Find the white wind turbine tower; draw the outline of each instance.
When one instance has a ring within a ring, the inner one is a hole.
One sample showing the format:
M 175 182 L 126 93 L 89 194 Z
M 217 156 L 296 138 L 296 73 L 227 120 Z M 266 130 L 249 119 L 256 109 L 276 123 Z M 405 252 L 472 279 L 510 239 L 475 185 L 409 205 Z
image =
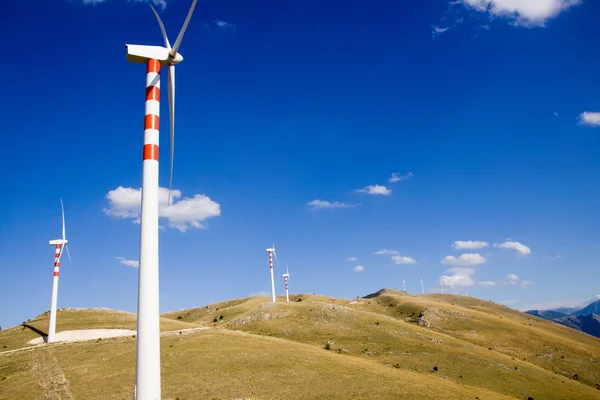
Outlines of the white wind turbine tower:
M 58 283 L 60 260 L 64 248 L 66 248 L 69 259 L 71 261 L 69 250 L 67 246 L 68 240 L 66 240 L 64 210 L 62 199 L 60 199 L 62 216 L 62 239 L 58 239 L 49 241 L 50 244 L 55 246 L 55 256 L 52 293 L 51 302 L 50 317 L 47 341 L 49 343 L 54 342 L 56 327 L 57 297 L 58 291 Z
M 443 283 L 444 282 L 440 281 L 441 294 L 444 294 Z
M 405 280 L 401 281 L 403 282 L 403 291 L 406 292 L 406 284 Z
M 288 266 L 286 263 L 286 273 L 282 275 L 284 278 L 285 284 L 286 298 L 286 302 L 289 302 L 289 298 L 288 283 L 289 278 L 290 274 L 289 273 Z
M 161 398 L 161 371 L 159 315 L 159 250 L 158 229 L 159 209 L 159 126 L 160 104 L 160 68 L 168 65 L 168 89 L 170 120 L 170 162 L 169 205 L 172 186 L 174 145 L 175 66 L 184 60 L 178 51 L 197 2 L 194 0 L 172 48 L 163 24 L 156 10 L 152 9 L 156 17 L 164 39 L 165 46 L 132 45 L 126 44 L 126 61 L 146 65 L 146 85 L 141 203 L 140 230 L 140 246 L 138 296 L 135 398 L 141 400 L 153 400 Z
M 273 244 L 272 248 L 269 248 L 265 250 L 269 253 L 269 262 L 270 270 L 271 282 L 272 298 L 272 302 L 276 302 L 275 287 L 274 279 L 273 262 L 273 256 L 274 254 L 277 262 L 278 264 L 278 261 L 274 245 L 274 241 Z
M 425 294 L 424 289 L 423 279 L 421 277 L 421 284 L 422 290 L 422 294 Z

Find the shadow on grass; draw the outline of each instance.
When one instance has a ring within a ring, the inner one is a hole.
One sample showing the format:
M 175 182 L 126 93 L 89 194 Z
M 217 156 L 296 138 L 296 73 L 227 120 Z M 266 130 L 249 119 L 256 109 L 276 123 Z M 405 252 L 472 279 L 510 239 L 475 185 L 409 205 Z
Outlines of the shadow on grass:
M 23 326 L 23 330 L 27 329 L 25 328 L 29 329 L 42 337 L 44 342 L 47 342 L 47 333 L 40 330 L 30 325 L 23 323 L 22 326 Z

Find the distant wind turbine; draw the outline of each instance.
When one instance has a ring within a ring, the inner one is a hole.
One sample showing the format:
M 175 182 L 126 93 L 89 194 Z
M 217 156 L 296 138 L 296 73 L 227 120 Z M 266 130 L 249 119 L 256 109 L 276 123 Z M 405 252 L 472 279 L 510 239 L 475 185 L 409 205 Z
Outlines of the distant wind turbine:
M 66 240 L 64 210 L 62 199 L 60 199 L 62 216 L 62 239 L 58 239 L 49 241 L 50 244 L 55 246 L 55 255 L 52 292 L 51 303 L 49 327 L 47 339 L 48 343 L 54 342 L 55 338 L 56 324 L 57 300 L 60 259 L 62 255 L 63 249 L 66 249 L 70 262 L 71 260 L 69 250 L 67 246 L 68 241 Z
M 198 0 L 193 1 L 186 18 L 173 46 L 169 42 L 164 25 L 155 9 L 151 7 L 163 35 L 165 46 L 154 46 L 126 44 L 126 61 L 146 65 L 146 84 L 143 157 L 140 224 L 140 252 L 139 265 L 136 356 L 136 375 L 135 396 L 137 400 L 152 400 L 161 398 L 161 376 L 159 306 L 159 242 L 158 238 L 159 200 L 159 126 L 160 104 L 160 71 L 162 66 L 168 66 L 168 88 L 170 123 L 170 161 L 168 206 L 170 205 L 173 173 L 175 104 L 175 65 L 184 60 L 178 51 Z
M 269 248 L 265 250 L 269 253 L 269 260 L 270 272 L 271 280 L 272 298 L 272 302 L 276 302 L 275 291 L 274 275 L 273 266 L 273 256 L 274 254 L 278 264 L 278 261 L 274 245 L 274 241 L 273 244 L 272 248 Z
M 425 294 L 424 289 L 423 278 L 421 278 L 421 284 L 422 290 L 422 294 Z
M 286 302 L 289 302 L 288 282 L 288 280 L 290 275 L 288 270 L 288 266 L 286 263 L 286 273 L 282 275 L 284 278 L 285 284 L 286 298 Z
M 440 281 L 441 294 L 444 294 L 443 283 L 444 282 Z
M 403 291 L 406 292 L 406 281 L 405 280 L 401 281 L 403 282 Z

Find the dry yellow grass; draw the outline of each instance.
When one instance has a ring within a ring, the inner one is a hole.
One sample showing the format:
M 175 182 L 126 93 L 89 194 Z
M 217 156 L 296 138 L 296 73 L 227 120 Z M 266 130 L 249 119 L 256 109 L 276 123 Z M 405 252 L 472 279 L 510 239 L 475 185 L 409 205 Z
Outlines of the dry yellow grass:
M 255 399 L 476 399 L 600 399 L 596 385 L 600 383 L 600 340 L 570 329 L 489 302 L 467 297 L 444 295 L 413 296 L 386 289 L 372 298 L 348 300 L 315 295 L 293 295 L 290 303 L 270 303 L 267 297 L 237 299 L 196 309 L 163 314 L 161 330 L 169 330 L 203 326 L 216 327 L 210 330 L 162 337 L 163 399 L 233 399 L 250 398 L 253 381 Z M 135 339 L 128 337 L 100 341 L 48 345 L 29 350 L 0 355 L 0 399 L 70 398 L 83 399 L 132 398 L 135 369 Z M 135 329 L 135 315 L 94 310 L 86 312 L 63 312 L 61 329 L 118 328 Z M 0 332 L 0 346 L 9 339 L 12 347 L 25 342 L 32 336 L 19 328 Z M 47 317 L 42 316 L 32 322 L 47 327 Z
M 113 310 L 93 309 L 59 309 L 57 312 L 57 323 L 56 332 L 80 329 L 136 329 L 136 314 Z M 28 341 L 47 334 L 49 322 L 49 313 L 44 313 L 28 321 L 21 325 L 0 331 L 0 352 L 29 346 Z M 161 331 L 167 331 L 197 327 L 197 325 L 187 323 L 166 318 L 161 318 Z

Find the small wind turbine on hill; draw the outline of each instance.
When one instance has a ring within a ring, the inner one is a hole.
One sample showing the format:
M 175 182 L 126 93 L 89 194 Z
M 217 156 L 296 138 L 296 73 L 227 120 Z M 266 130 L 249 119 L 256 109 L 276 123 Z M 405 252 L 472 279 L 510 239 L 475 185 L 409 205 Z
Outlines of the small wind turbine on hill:
M 184 59 L 178 52 L 183 37 L 192 16 L 197 0 L 193 1 L 186 18 L 172 48 L 163 24 L 156 10 L 152 7 L 164 39 L 165 46 L 130 45 L 126 44 L 126 59 L 130 62 L 147 65 L 143 158 L 140 227 L 140 247 L 137 327 L 136 368 L 136 378 L 135 395 L 138 400 L 161 399 L 160 337 L 159 316 L 159 266 L 158 257 L 159 243 L 158 239 L 159 199 L 159 126 L 160 104 L 160 68 L 168 65 L 168 89 L 170 120 L 170 140 L 169 205 L 171 200 L 174 146 L 175 68 Z
M 288 266 L 286 263 L 286 273 L 282 275 L 284 278 L 285 284 L 286 298 L 286 302 L 289 302 L 288 282 L 288 280 L 290 275 L 288 270 Z
M 403 291 L 406 292 L 406 281 L 404 280 L 402 281 L 403 285 Z
M 273 256 L 274 254 L 278 264 L 278 261 L 274 245 L 274 241 L 273 244 L 272 248 L 269 248 L 265 250 L 269 253 L 269 260 L 270 272 L 271 280 L 272 298 L 272 302 L 276 302 L 275 289 L 274 277 L 273 264 Z
M 441 294 L 444 294 L 443 283 L 441 280 L 440 283 Z
M 67 246 L 68 241 L 66 240 L 64 210 L 62 199 L 60 199 L 62 216 L 62 239 L 50 240 L 48 243 L 55 246 L 55 255 L 52 292 L 51 302 L 50 317 L 47 341 L 49 343 L 54 342 L 56 327 L 57 297 L 58 287 L 58 283 L 60 260 L 63 250 L 66 249 L 70 262 L 71 260 L 69 250 Z
M 421 280 L 422 294 L 425 294 L 424 289 L 423 279 L 421 278 L 420 282 Z

